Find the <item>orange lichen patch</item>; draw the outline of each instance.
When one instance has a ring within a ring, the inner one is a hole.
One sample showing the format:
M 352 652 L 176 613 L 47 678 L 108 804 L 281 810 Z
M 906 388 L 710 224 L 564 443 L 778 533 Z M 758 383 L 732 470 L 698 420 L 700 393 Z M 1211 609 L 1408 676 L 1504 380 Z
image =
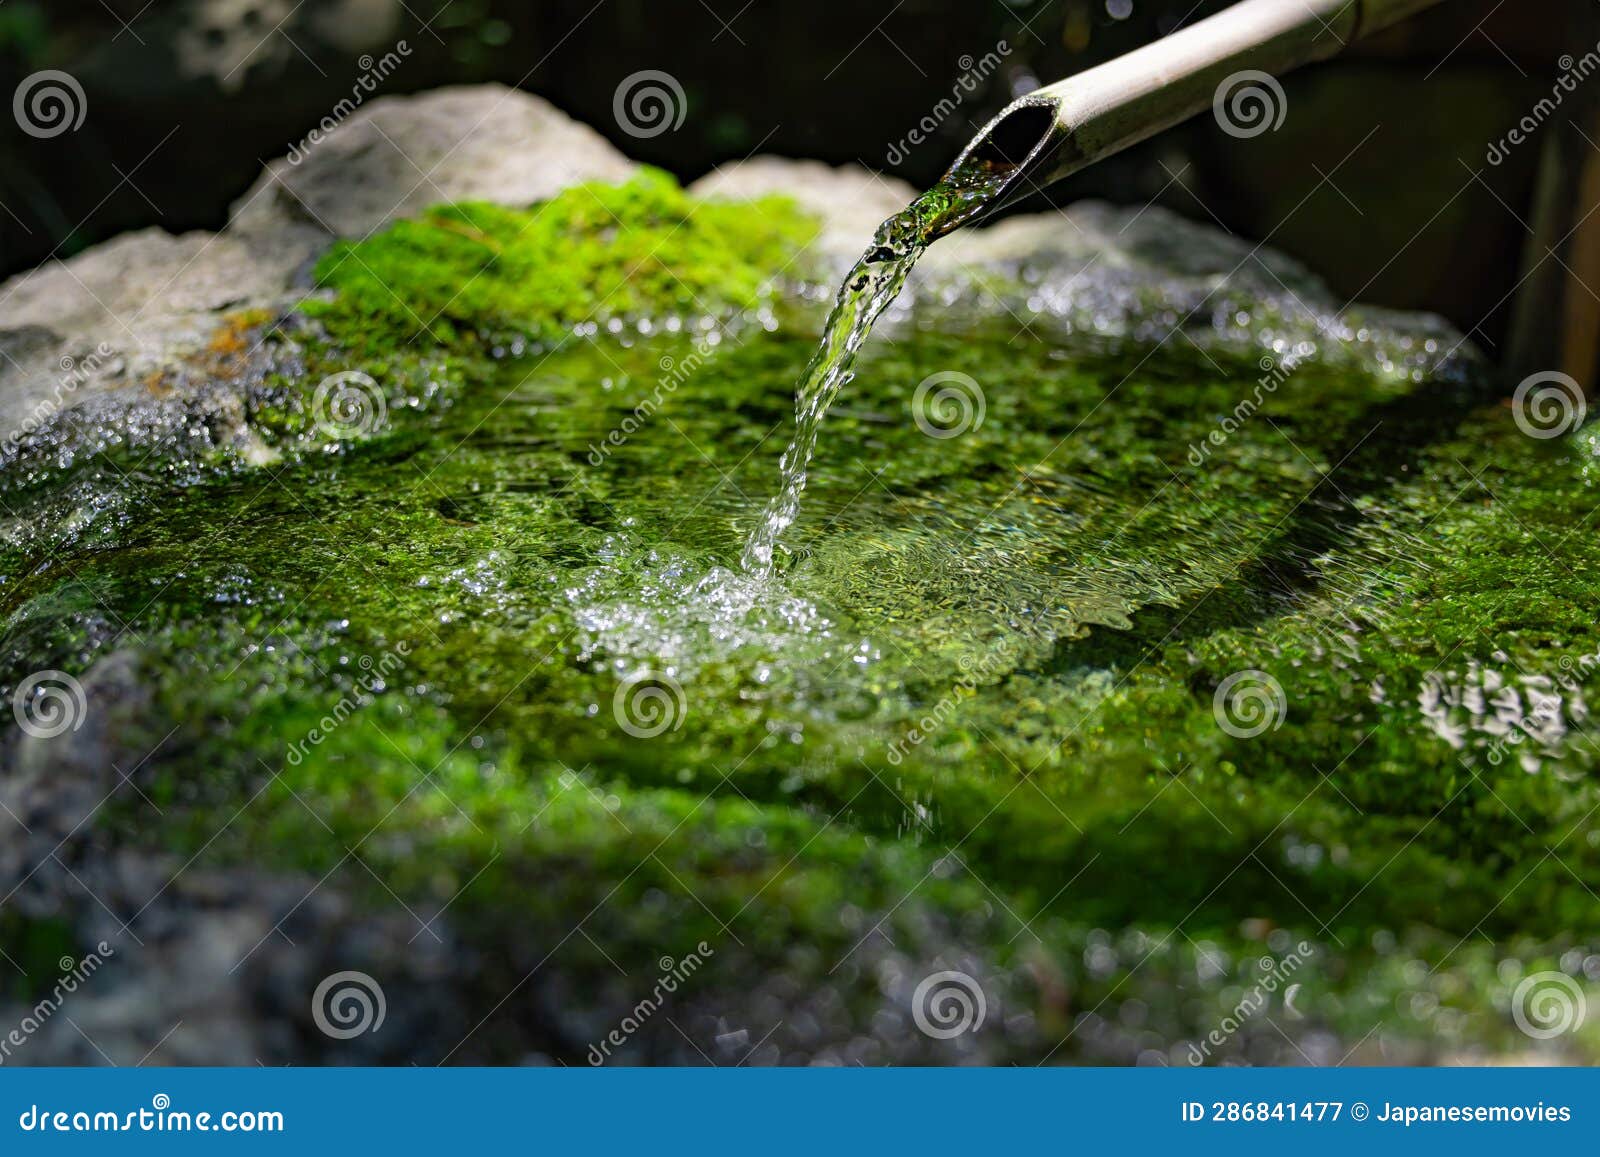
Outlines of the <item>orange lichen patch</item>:
M 214 357 L 231 358 L 245 353 L 253 347 L 257 338 L 256 330 L 273 320 L 271 311 L 260 309 L 250 309 L 225 315 L 223 323 L 213 334 L 204 352 Z
M 212 333 L 206 345 L 184 359 L 188 367 L 210 377 L 236 377 L 244 371 L 249 357 L 261 345 L 264 329 L 274 322 L 276 314 L 267 309 L 247 309 L 224 315 L 222 322 Z
M 208 354 L 219 356 L 232 356 L 244 352 L 248 347 L 246 335 L 235 326 L 227 325 L 217 330 L 206 348 Z

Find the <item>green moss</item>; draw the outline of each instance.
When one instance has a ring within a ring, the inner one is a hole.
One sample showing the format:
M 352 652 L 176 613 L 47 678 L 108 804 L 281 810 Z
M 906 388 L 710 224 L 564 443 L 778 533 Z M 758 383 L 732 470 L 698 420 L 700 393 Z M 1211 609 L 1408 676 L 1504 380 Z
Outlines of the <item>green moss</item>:
M 399 405 L 428 375 L 408 353 L 368 367 L 394 388 L 388 436 L 187 486 L 117 476 L 54 498 L 78 520 L 39 518 L 41 541 L 6 546 L 4 682 L 47 664 L 76 672 L 135 637 L 149 705 L 107 741 L 155 806 L 124 792 L 96 822 L 107 841 L 229 864 L 336 877 L 367 906 L 447 912 L 484 969 L 461 984 L 476 1017 L 551 951 L 578 992 L 703 939 L 725 947 L 730 990 L 756 978 L 838 998 L 870 1018 L 878 981 L 846 964 L 876 923 L 907 959 L 967 953 L 1004 973 L 1035 1030 L 1011 1055 L 1121 1059 L 1110 1022 L 1142 1025 L 1126 1053 L 1200 1037 L 1235 1006 L 1259 959 L 1311 940 L 1295 1034 L 1325 1028 L 1352 1045 L 1374 1030 L 1414 1056 L 1523 1046 L 1504 1009 L 1516 977 L 1584 957 L 1570 930 L 1594 925 L 1600 850 L 1586 823 L 1600 801 L 1583 699 L 1600 633 L 1587 610 L 1600 547 L 1586 532 L 1597 460 L 1587 436 L 1540 443 L 1473 388 L 1302 365 L 1220 444 L 1209 440 L 1259 375 L 1255 362 L 1187 350 L 1065 351 L 1034 335 L 978 328 L 875 343 L 826 429 L 787 574 L 748 611 L 726 569 L 774 482 L 777 441 L 810 337 L 749 331 L 706 352 L 674 333 L 568 342 L 544 358 L 456 361 L 449 405 Z M 415 308 L 461 295 L 445 339 L 504 327 L 553 338 L 607 301 L 622 314 L 657 311 L 675 290 L 664 275 L 614 295 L 630 258 L 582 246 L 556 285 L 471 256 L 485 244 L 439 222 L 466 223 L 520 253 L 519 228 L 549 247 L 601 198 L 724 306 L 752 305 L 773 255 L 701 233 L 709 205 L 672 231 L 679 194 L 653 177 L 619 192 L 573 191 L 552 219 L 466 207 L 391 231 L 326 275 L 341 291 L 324 315 L 341 343 L 367 332 L 401 346 L 412 331 L 354 271 L 388 260 Z M 909 410 L 916 382 L 951 369 L 982 383 L 985 420 L 958 438 L 927 438 Z M 1220 726 L 1218 689 L 1244 671 L 1281 690 L 1281 706 L 1254 736 Z M 622 725 L 629 681 L 647 671 L 682 693 L 660 735 Z M 1534 693 L 1556 693 L 1561 728 L 1512 746 L 1503 736 L 1538 729 Z M 1559 1043 L 1600 1056 L 1594 1031 Z M 515 1041 L 474 1055 L 516 1058 Z
M 332 303 L 311 302 L 306 308 L 325 323 L 337 342 L 361 354 L 384 353 L 416 343 L 450 345 L 484 336 L 500 339 L 518 335 L 548 344 L 569 336 L 580 323 L 678 317 L 719 317 L 763 305 L 773 297 L 773 278 L 788 268 L 796 251 L 814 235 L 814 228 L 787 199 L 771 198 L 737 204 L 692 199 L 666 174 L 648 168 L 623 185 L 581 184 L 525 210 L 471 202 L 438 207 L 363 241 L 335 245 L 316 266 L 317 284 L 337 293 Z

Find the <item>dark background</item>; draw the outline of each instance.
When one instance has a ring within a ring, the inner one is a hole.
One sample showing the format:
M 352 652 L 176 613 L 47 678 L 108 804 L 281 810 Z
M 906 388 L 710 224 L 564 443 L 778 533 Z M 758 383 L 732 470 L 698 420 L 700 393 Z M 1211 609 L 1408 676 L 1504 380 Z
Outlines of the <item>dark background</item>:
M 923 185 L 936 177 L 975 128 L 1017 93 L 1090 66 L 1227 5 L 1189 0 L 807 0 L 538 0 L 0 0 L 0 96 L 39 68 L 66 69 L 85 87 L 91 116 L 71 137 L 35 141 L 0 117 L 0 275 L 19 271 L 131 228 L 216 229 L 266 160 L 284 153 L 350 91 L 362 53 L 381 54 L 403 37 L 413 53 L 382 86 L 382 96 L 491 79 L 536 92 L 613 139 L 624 152 L 690 180 L 718 164 L 759 152 L 866 164 Z M 1448 0 L 1431 14 L 1287 80 L 1288 114 L 1277 133 L 1241 142 L 1204 116 L 1093 169 L 1054 191 L 1059 200 L 1093 195 L 1126 204 L 1156 199 L 1195 219 L 1212 220 L 1306 260 L 1340 292 L 1373 302 L 1442 311 L 1492 353 L 1502 340 L 1524 250 L 1540 148 L 1525 145 L 1500 166 L 1486 165 L 1485 150 L 1549 91 L 1561 54 L 1593 47 L 1582 41 L 1590 0 Z M 687 92 L 687 116 L 680 130 L 642 141 L 620 131 L 611 114 L 617 83 L 642 68 L 670 72 Z M 888 150 L 955 88 L 963 56 L 981 57 L 1004 39 L 1011 49 L 1000 69 L 926 142 L 892 165 Z

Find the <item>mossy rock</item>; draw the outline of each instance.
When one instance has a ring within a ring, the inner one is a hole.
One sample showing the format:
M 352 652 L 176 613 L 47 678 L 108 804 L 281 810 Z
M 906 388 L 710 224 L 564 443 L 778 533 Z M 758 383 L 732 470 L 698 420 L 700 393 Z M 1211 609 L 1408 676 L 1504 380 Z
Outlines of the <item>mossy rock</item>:
M 667 174 L 648 168 L 624 185 L 580 184 L 544 203 L 522 210 L 482 202 L 440 206 L 364 241 L 338 243 L 317 263 L 317 283 L 336 292 L 332 302 L 307 305 L 340 344 L 356 353 L 381 356 L 414 343 L 449 345 L 477 338 L 519 337 L 548 345 L 572 336 L 578 325 L 662 321 L 667 317 L 726 317 L 770 303 L 777 295 L 774 281 L 816 231 L 791 203 L 776 197 L 739 204 L 690 198 Z
M 1501 1057 L 1535 1047 L 1510 1012 L 1526 978 L 1557 971 L 1586 984 L 1595 957 L 1572 935 L 1594 919 L 1596 765 L 1583 696 L 1600 636 L 1588 613 L 1597 547 L 1584 531 L 1597 464 L 1589 432 L 1534 440 L 1472 372 L 1405 373 L 1335 355 L 1294 360 L 1264 393 L 1255 351 L 1064 334 L 1047 313 L 952 317 L 931 300 L 873 344 L 828 422 L 786 571 L 765 586 L 731 569 L 768 492 L 816 312 L 775 279 L 811 229 L 791 205 L 700 203 L 652 173 L 622 187 L 581 187 L 528 210 L 453 205 L 326 256 L 310 324 L 265 328 L 257 337 L 296 350 L 259 396 L 261 439 L 289 451 L 264 462 L 154 458 L 113 446 L 4 483 L 15 521 L 4 544 L 0 681 L 8 695 L 41 670 L 83 683 L 88 722 L 50 738 L 8 731 L 0 802 L 26 800 L 41 834 L 65 808 L 44 768 L 98 769 L 107 802 L 66 832 L 65 864 L 151 865 L 205 928 L 188 872 L 265 873 L 331 903 L 287 946 L 263 936 L 296 976 L 370 965 L 374 912 L 450 949 L 404 980 L 415 1010 L 447 995 L 459 1039 L 393 1033 L 379 1059 L 580 1062 L 628 1016 L 639 1022 L 603 1060 L 1216 1062 L 1315 1059 Z M 93 877 L 103 908 L 50 868 L 28 882 L 30 946 L 153 919 L 128 870 Z M 359 438 L 303 441 L 321 376 L 357 367 L 385 386 L 388 419 Z M 912 412 L 916 384 L 950 370 L 981 384 L 984 414 L 956 438 L 928 437 Z M 965 974 L 989 1010 L 982 1030 L 945 1039 L 917 1027 L 921 982 L 941 971 Z M 296 990 L 298 1034 L 267 1047 L 268 1060 L 373 1059 L 317 1033 Z M 655 1017 L 638 1003 L 693 953 L 698 969 Z M 1580 1026 L 1539 1046 L 1563 1057 L 1596 1055 L 1594 1030 Z M 983 293 L 1030 293 L 991 267 Z M 17 841 L 8 889 L 33 865 Z

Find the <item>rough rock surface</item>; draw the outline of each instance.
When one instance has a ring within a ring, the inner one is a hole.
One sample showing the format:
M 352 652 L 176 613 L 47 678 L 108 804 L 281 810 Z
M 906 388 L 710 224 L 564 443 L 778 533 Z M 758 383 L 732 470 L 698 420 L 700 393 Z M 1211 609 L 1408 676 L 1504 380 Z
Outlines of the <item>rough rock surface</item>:
M 55 261 L 0 284 L 0 431 L 12 435 L 65 405 L 86 402 L 101 392 L 136 385 L 206 342 L 228 311 L 283 306 L 312 261 L 336 238 L 358 238 L 430 203 L 471 198 L 525 205 L 582 180 L 623 180 L 635 167 L 600 136 L 534 96 L 494 84 L 376 100 L 308 149 L 299 165 L 276 160 L 237 205 L 225 231 L 174 236 L 153 228 L 126 235 L 64 261 Z
M 574 121 L 537 97 L 498 85 L 442 89 L 419 96 L 386 98 L 375 102 L 307 150 L 304 161 L 275 160 L 233 210 L 230 231 L 270 235 L 306 218 L 340 238 L 360 238 L 433 204 L 478 199 L 519 206 L 550 197 L 572 184 L 592 180 L 621 181 L 636 167 L 593 130 Z
M 1430 371 L 1451 357 L 1471 358 L 1475 351 L 1439 317 L 1363 306 L 1343 299 L 1303 264 L 1266 246 L 1181 217 L 1159 206 L 1122 207 L 1086 200 L 1057 210 L 1007 218 L 992 226 L 964 229 L 935 242 L 918 262 L 899 305 L 890 310 L 882 326 L 891 331 L 917 297 L 937 298 L 947 317 L 961 311 L 983 314 L 999 309 L 1055 335 L 1126 336 L 1158 344 L 1180 327 L 1195 344 L 1243 347 L 1289 364 L 1315 356 L 1362 362 L 1385 373 Z M 902 208 L 916 193 L 906 183 L 863 170 L 763 157 L 724 167 L 692 186 L 694 192 L 720 196 L 789 195 L 821 219 L 824 228 L 813 249 L 838 276 L 859 256 L 879 223 Z M 1264 329 L 1254 312 L 1269 311 L 1274 324 Z

